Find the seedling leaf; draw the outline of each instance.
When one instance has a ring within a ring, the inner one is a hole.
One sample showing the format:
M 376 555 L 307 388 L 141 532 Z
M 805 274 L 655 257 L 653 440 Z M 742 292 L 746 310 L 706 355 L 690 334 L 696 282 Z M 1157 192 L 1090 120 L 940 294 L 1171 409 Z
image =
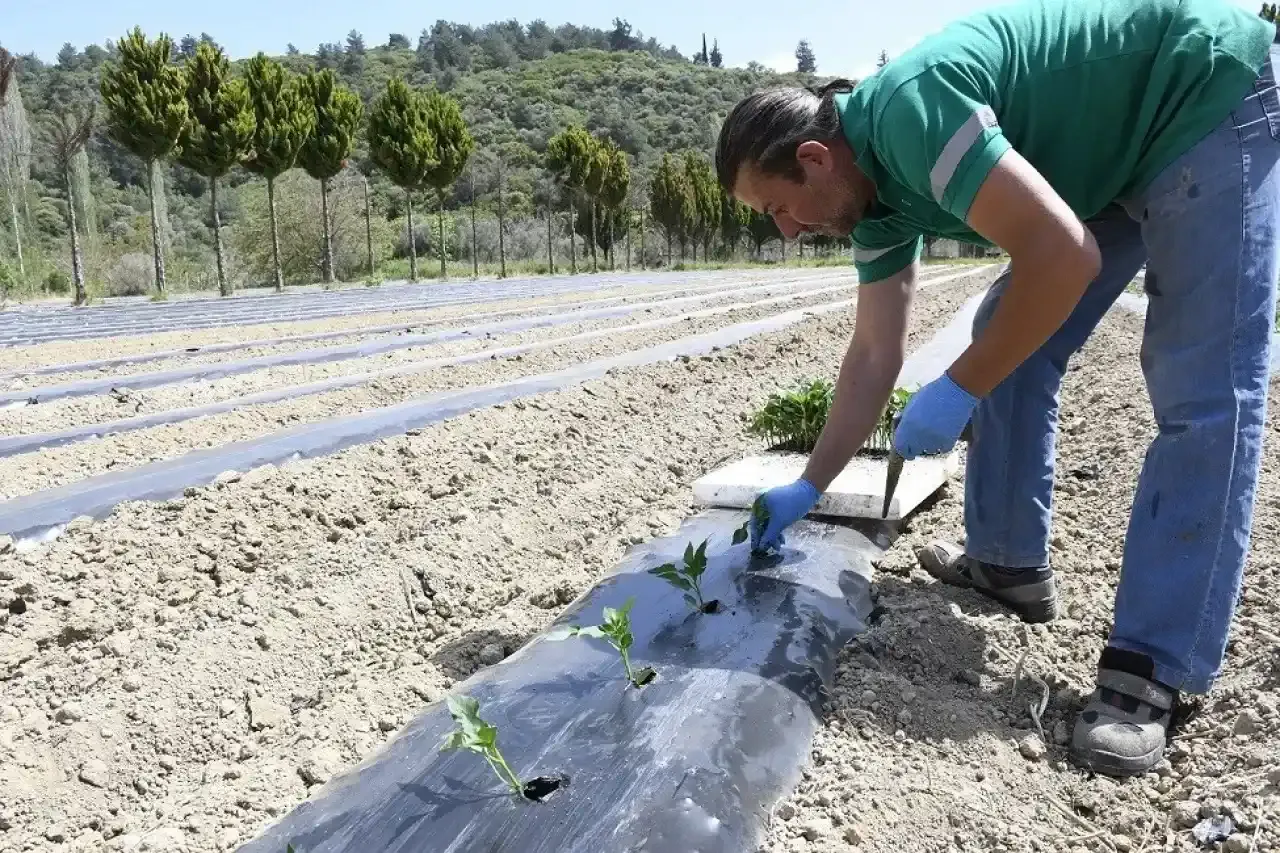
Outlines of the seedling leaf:
M 747 541 L 749 537 L 749 526 L 750 522 L 748 521 L 734 531 L 732 537 L 732 544 L 737 545 Z
M 464 749 L 481 754 L 503 782 L 517 794 L 523 796 L 523 785 L 502 756 L 497 745 L 497 729 L 483 720 L 479 715 L 479 702 L 470 696 L 450 696 L 447 700 L 448 708 L 457 728 L 446 736 L 441 746 L 441 751 L 450 751 Z

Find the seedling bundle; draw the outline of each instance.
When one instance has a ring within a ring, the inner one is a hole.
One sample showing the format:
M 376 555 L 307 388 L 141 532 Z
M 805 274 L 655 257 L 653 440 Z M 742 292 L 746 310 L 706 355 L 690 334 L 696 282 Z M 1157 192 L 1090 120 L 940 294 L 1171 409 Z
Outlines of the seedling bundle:
M 812 451 L 825 424 L 834 399 L 834 384 L 823 377 L 801 381 L 789 391 L 773 393 L 752 417 L 747 430 L 749 434 L 765 439 L 772 449 L 791 452 L 808 453 Z M 892 393 L 871 436 L 863 445 L 862 452 L 888 452 L 892 445 L 894 420 L 903 410 L 914 392 L 899 386 Z

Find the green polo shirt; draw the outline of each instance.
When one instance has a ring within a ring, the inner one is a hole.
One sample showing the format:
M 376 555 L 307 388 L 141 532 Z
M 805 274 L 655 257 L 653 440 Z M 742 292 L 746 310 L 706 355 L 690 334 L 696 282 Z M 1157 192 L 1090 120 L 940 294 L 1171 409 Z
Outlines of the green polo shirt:
M 924 234 L 990 246 L 966 224 L 967 213 L 988 172 L 1011 146 L 1034 165 L 1081 219 L 1088 219 L 1114 201 L 1143 189 L 1167 166 L 1220 124 L 1252 87 L 1275 37 L 1276 26 L 1223 0 L 1024 0 L 959 20 L 892 61 L 835 101 L 845 134 L 860 167 L 875 182 L 878 198 L 852 233 L 857 270 L 863 282 L 885 279 L 918 259 Z

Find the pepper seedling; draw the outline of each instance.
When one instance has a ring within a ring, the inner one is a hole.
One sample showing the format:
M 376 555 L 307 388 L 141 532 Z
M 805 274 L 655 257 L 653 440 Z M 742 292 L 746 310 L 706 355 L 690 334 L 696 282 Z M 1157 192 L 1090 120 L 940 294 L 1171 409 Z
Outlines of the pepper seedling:
M 770 513 L 763 500 L 763 495 L 759 495 L 752 504 L 752 517 L 761 533 L 767 529 L 770 519 Z M 751 552 L 753 556 L 766 556 L 769 552 L 769 548 L 753 546 Z M 745 524 L 741 530 L 746 530 L 749 525 Z M 735 533 L 735 543 L 739 541 Z
M 497 729 L 479 716 L 479 702 L 470 696 L 451 696 L 447 698 L 449 712 L 458 727 L 445 738 L 440 751 L 465 749 L 481 754 L 501 780 L 517 795 L 524 796 L 524 785 L 503 757 L 497 745 Z
M 630 659 L 629 651 L 634 641 L 630 625 L 629 613 L 634 604 L 634 599 L 630 598 L 619 608 L 603 607 L 603 620 L 600 625 L 586 627 L 575 625 L 559 628 L 547 634 L 547 640 L 558 641 L 573 637 L 592 637 L 605 640 L 619 652 L 628 681 L 637 688 L 645 686 L 656 677 L 656 671 L 650 667 L 633 670 Z
M 704 540 L 695 550 L 692 543 L 687 544 L 683 557 L 683 566 L 678 567 L 673 563 L 667 563 L 649 570 L 649 573 L 661 578 L 684 592 L 684 600 L 695 611 L 705 613 L 714 613 L 718 608 L 718 601 L 704 601 L 699 582 L 707 567 L 706 548 L 709 540 Z M 737 534 L 744 531 L 741 529 L 735 533 L 735 543 L 742 540 L 737 539 Z

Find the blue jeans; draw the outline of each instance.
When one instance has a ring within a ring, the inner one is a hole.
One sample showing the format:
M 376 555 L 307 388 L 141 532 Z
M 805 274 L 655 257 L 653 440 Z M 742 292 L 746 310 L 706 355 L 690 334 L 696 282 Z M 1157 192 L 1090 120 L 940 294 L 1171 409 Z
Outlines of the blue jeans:
M 965 496 L 966 554 L 978 560 L 1012 568 L 1044 567 L 1048 561 L 1059 388 L 1066 366 L 1145 261 L 1148 304 L 1140 361 L 1159 431 L 1147 451 L 1130 515 L 1110 646 L 1150 656 L 1158 682 L 1189 693 L 1207 692 L 1220 673 L 1249 543 L 1262 450 L 1276 294 L 1280 208 L 1280 102 L 1272 65 L 1280 67 L 1280 46 L 1273 46 L 1271 59 L 1233 114 L 1134 197 L 1123 199 L 1087 223 L 1102 252 L 1102 268 L 1065 325 L 977 406 L 968 453 Z M 975 319 L 975 335 L 987 323 L 1008 280 L 1004 275 L 992 287 Z

